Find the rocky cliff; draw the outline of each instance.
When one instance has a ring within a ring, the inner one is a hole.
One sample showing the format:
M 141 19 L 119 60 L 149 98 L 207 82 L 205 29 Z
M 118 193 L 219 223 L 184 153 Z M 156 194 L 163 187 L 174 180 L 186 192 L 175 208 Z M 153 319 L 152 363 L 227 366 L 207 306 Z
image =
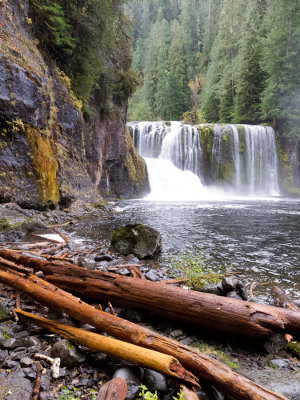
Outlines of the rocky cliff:
M 41 208 L 47 205 L 66 204 L 79 197 L 90 201 L 101 197 L 138 197 L 149 189 L 145 163 L 135 152 L 126 128 L 127 101 L 115 102 L 111 99 L 112 112 L 104 118 L 101 112 L 101 86 L 95 91 L 90 105 L 92 112 L 87 122 L 82 116 L 81 105 L 72 92 L 69 79 L 63 74 L 47 56 L 41 54 L 38 48 L 38 39 L 33 35 L 32 22 L 28 14 L 29 7 L 28 1 L 2 0 L 0 4 L 0 182 L 0 201 L 14 201 L 25 207 Z

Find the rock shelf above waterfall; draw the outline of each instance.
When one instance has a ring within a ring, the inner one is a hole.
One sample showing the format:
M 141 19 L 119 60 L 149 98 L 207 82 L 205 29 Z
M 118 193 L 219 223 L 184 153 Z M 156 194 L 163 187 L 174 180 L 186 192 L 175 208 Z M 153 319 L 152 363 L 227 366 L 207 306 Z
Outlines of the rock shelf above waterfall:
M 148 159 L 154 159 L 161 160 L 161 168 L 164 169 L 166 159 L 181 171 L 190 171 L 199 178 L 199 184 L 204 188 L 215 186 L 228 190 L 237 195 L 250 196 L 278 196 L 280 193 L 278 181 L 278 159 L 277 155 L 274 131 L 271 127 L 256 125 L 211 124 L 187 125 L 177 122 L 134 122 L 128 124 L 133 143 L 140 155 Z M 150 181 L 152 168 L 149 164 Z M 155 171 L 160 170 L 156 167 Z

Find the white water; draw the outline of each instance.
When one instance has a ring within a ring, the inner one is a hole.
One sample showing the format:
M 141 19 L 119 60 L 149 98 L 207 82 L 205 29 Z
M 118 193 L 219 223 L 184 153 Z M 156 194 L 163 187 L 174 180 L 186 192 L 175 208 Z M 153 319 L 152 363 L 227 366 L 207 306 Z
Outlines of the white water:
M 212 131 L 208 134 L 213 135 L 211 152 L 208 161 L 204 156 L 200 142 L 200 136 L 203 132 L 192 125 L 184 125 L 179 122 L 173 122 L 166 124 L 162 122 L 139 122 L 129 124 L 132 138 L 136 149 L 140 155 L 146 158 L 149 174 L 151 193 L 148 198 L 158 200 L 187 200 L 216 199 L 232 197 L 243 197 L 247 196 L 256 197 L 279 196 L 279 191 L 277 171 L 278 167 L 274 131 L 271 127 L 243 125 L 230 125 L 222 126 L 217 124 L 213 126 L 205 125 Z M 224 165 L 233 165 L 232 177 L 222 181 L 222 173 L 224 173 Z M 207 175 L 211 175 L 210 182 L 205 182 Z

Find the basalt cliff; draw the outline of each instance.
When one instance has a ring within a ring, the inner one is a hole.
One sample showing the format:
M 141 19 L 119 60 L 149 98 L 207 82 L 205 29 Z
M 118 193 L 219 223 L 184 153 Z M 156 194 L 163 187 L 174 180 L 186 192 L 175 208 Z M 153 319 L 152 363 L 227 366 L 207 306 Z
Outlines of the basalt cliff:
M 25 207 L 40 208 L 47 206 L 66 205 L 78 198 L 91 202 L 104 197 L 139 197 L 148 190 L 147 170 L 143 159 L 135 152 L 129 134 L 126 130 L 127 99 L 117 100 L 113 98 L 109 99 L 112 110 L 109 115 L 104 116 L 102 110 L 103 95 L 101 85 L 93 91 L 89 106 L 92 111 L 88 119 L 83 119 L 80 103 L 72 92 L 69 78 L 57 68 L 51 58 L 39 51 L 38 38 L 34 36 L 28 1 L 0 0 L 0 188 L 0 202 L 13 201 Z

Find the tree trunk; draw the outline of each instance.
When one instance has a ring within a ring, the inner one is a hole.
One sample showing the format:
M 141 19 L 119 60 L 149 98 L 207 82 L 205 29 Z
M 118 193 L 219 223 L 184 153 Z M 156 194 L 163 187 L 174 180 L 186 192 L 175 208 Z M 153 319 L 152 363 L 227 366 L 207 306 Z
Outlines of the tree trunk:
M 104 385 L 101 388 L 96 398 L 96 400 L 125 400 L 127 392 L 127 384 L 124 378 L 115 378 L 108 382 Z
M 197 376 L 205 379 L 225 393 L 233 397 L 237 400 L 288 400 L 286 397 L 271 391 L 234 372 L 229 368 L 216 360 L 182 344 L 158 334 L 143 327 L 96 309 L 79 299 L 32 274 L 25 275 L 18 272 L 8 272 L 0 269 L 0 282 L 16 289 L 29 295 L 35 300 L 47 306 L 64 312 L 81 322 L 89 324 L 106 333 L 124 341 L 131 343 L 163 353 L 168 354 L 178 359 L 185 368 L 192 372 Z
M 265 339 L 276 333 L 300 334 L 300 312 L 296 312 L 264 305 L 248 302 L 180 288 L 158 282 L 153 282 L 100 271 L 93 271 L 65 263 L 47 261 L 22 255 L 9 250 L 1 250 L 0 256 L 36 270 L 42 270 L 46 275 L 46 280 L 58 286 L 63 289 L 97 301 L 110 301 L 114 304 L 130 306 L 146 310 L 171 319 L 201 326 L 206 328 L 252 338 Z
M 15 309 L 16 313 L 22 316 L 29 322 L 47 329 L 61 336 L 95 351 L 105 353 L 142 366 L 176 378 L 181 379 L 198 387 L 197 379 L 190 373 L 181 366 L 177 359 L 169 355 L 148 349 L 115 339 L 81 329 L 55 322 L 18 309 Z

